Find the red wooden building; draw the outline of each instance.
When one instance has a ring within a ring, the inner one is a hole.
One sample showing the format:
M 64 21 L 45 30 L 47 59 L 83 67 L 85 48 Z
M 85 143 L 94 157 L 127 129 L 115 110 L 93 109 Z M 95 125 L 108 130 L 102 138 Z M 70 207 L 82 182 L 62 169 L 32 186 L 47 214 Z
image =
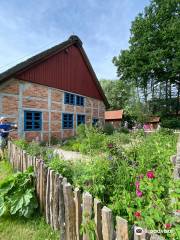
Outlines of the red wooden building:
M 82 123 L 86 123 L 90 124 L 94 121 L 104 121 L 104 117 L 105 107 L 108 103 L 106 98 L 85 52 L 82 46 L 81 40 L 76 36 L 71 36 L 68 40 L 31 58 L 0 74 L 0 116 L 8 117 L 9 122 L 18 122 L 18 130 L 16 136 L 24 137 L 30 140 L 37 137 L 41 140 L 48 140 L 52 137 L 62 138 L 66 138 L 75 134 L 77 126 Z

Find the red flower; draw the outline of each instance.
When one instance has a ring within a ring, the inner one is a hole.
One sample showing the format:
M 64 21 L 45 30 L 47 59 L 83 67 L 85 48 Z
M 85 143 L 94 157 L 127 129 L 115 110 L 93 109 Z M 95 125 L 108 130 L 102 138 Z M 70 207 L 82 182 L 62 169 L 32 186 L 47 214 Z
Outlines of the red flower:
M 141 216 L 141 212 L 138 212 L 138 211 L 134 213 L 134 216 L 138 218 L 142 217 Z
M 180 213 L 180 210 L 176 210 L 177 213 Z
M 113 148 L 113 144 L 111 143 L 110 142 L 107 146 L 109 147 L 107 148 Z
M 149 179 L 151 179 L 155 178 L 154 172 L 152 171 L 148 171 L 146 175 Z
M 171 228 L 171 224 L 167 223 L 164 225 L 166 229 L 170 229 Z
M 138 197 L 142 197 L 143 193 L 139 190 L 137 188 L 136 193 L 136 194 Z

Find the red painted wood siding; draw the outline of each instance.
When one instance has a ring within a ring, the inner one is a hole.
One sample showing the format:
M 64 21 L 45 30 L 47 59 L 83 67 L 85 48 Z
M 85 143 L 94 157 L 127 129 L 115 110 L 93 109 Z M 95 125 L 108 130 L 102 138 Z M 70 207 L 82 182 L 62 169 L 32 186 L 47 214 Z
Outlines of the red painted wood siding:
M 103 99 L 95 83 L 93 76 L 90 72 L 82 55 L 79 49 L 74 46 L 70 46 L 67 50 L 69 51 L 67 52 L 63 50 L 59 53 L 55 55 L 50 57 L 42 62 L 21 73 L 17 75 L 18 78 L 36 83 L 42 84 L 48 86 L 83 95 L 101 100 Z

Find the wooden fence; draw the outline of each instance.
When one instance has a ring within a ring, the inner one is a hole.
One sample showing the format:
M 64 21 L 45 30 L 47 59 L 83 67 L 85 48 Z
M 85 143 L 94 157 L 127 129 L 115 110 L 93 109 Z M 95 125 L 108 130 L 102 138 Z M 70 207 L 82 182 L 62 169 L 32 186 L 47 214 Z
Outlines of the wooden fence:
M 11 142 L 9 140 L 8 145 L 8 158 L 15 171 L 25 171 L 29 166 L 33 166 L 36 176 L 36 191 L 41 212 L 44 214 L 46 221 L 54 230 L 59 230 L 60 234 L 60 240 L 91 240 L 87 231 L 82 233 L 82 235 L 80 230 L 82 225 L 86 227 L 90 226 L 90 224 L 94 219 L 96 238 L 98 240 L 126 240 L 130 239 L 128 235 L 128 222 L 124 219 L 118 216 L 116 218 L 114 227 L 114 224 L 112 210 L 105 206 L 103 207 L 98 199 L 94 199 L 88 192 L 84 192 L 81 196 L 80 190 L 76 187 L 73 192 L 72 186 L 68 183 L 66 178 L 55 172 L 54 170 L 47 167 L 43 160 L 31 156 Z M 134 240 L 141 239 L 139 240 L 148 239 L 164 239 L 159 236 L 154 234 L 145 233 L 138 237 L 134 231 Z M 180 138 L 178 148 L 180 154 Z

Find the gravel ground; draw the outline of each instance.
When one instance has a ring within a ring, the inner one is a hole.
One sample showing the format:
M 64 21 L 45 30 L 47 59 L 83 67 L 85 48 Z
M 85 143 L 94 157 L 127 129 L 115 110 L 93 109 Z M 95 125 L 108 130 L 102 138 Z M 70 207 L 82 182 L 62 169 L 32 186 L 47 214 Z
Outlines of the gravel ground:
M 88 158 L 88 156 L 84 155 L 80 154 L 82 153 L 71 151 L 67 151 L 60 149 L 56 149 L 55 148 L 54 153 L 59 155 L 61 159 L 68 160 L 80 160 L 84 159 L 82 160 L 87 160 Z

